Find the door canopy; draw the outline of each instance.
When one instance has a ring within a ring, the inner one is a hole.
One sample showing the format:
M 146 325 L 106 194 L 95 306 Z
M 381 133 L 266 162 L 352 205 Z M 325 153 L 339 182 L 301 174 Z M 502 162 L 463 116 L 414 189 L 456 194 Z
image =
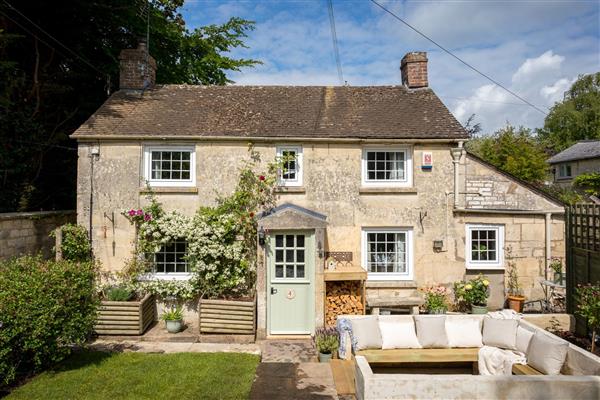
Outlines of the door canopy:
M 259 227 L 266 229 L 308 229 L 325 228 L 327 224 L 326 216 L 312 210 L 289 203 L 285 203 L 267 212 L 261 213 L 258 223 Z

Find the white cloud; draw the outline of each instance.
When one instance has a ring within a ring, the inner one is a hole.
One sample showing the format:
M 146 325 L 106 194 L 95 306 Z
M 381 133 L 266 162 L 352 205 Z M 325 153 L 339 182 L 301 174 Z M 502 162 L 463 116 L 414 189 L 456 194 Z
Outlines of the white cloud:
M 555 54 L 550 50 L 535 58 L 528 58 L 518 69 L 512 78 L 513 83 L 529 80 L 533 77 L 552 71 L 560 70 L 560 67 L 565 58 L 559 55 Z

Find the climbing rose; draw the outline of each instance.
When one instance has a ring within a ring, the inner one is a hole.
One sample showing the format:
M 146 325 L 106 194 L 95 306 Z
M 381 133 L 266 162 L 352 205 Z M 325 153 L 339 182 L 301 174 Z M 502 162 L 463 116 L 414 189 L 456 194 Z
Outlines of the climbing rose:
M 249 214 L 250 218 L 253 218 L 255 214 L 253 213 L 255 212 L 250 212 Z
M 261 175 L 260 174 L 259 179 L 260 181 L 264 181 L 265 180 L 265 176 Z
M 149 221 L 151 219 L 151 215 L 147 213 L 144 215 L 144 221 Z
M 143 215 L 143 210 L 139 209 L 137 211 L 137 215 L 139 216 Z
M 134 216 L 136 215 L 136 211 L 132 209 L 128 212 L 129 216 Z

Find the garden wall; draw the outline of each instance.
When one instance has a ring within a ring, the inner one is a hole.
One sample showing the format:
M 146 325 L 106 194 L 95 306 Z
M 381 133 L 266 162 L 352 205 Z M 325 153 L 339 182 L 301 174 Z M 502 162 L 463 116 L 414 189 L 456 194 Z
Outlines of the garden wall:
M 43 256 L 48 258 L 52 256 L 52 251 L 55 241 L 48 235 L 56 228 L 66 223 L 72 223 L 76 222 L 76 214 L 74 210 L 62 211 L 25 212 L 17 213 L 0 213 L 0 259 L 7 259 L 11 257 L 26 254 L 41 252 Z

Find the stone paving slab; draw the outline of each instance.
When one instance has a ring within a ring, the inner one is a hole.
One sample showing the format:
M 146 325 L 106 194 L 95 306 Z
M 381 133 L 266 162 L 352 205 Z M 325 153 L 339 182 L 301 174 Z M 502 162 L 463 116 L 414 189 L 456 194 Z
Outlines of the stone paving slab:
M 202 353 L 203 352 L 228 352 L 243 353 L 261 355 L 261 350 L 259 344 L 238 344 L 216 343 L 191 343 L 169 342 L 150 342 L 128 341 L 117 341 L 97 340 L 88 346 L 88 347 L 94 350 L 105 351 L 124 351 L 122 352 L 132 351 L 148 353 L 169 353 L 192 352 Z
M 262 362 L 266 363 L 271 362 L 298 363 L 309 362 L 317 362 L 317 353 L 313 341 L 309 339 L 303 339 L 301 340 L 266 340 L 260 343 L 262 350 Z
M 338 399 L 333 380 L 332 374 L 328 364 L 312 363 L 262 362 L 257 368 L 255 381 L 254 381 L 250 395 L 250 400 L 336 400 Z

